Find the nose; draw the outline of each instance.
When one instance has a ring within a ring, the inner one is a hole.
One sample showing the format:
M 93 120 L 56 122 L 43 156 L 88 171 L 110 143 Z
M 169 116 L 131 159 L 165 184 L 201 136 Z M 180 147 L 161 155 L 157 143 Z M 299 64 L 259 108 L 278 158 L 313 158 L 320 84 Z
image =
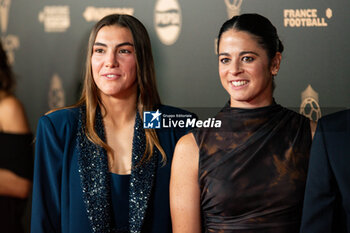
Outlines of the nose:
M 106 67 L 115 67 L 119 65 L 118 60 L 117 62 L 117 57 L 114 51 L 112 52 L 110 52 L 106 54 L 106 59 L 105 63 Z
M 237 61 L 232 61 L 231 64 L 230 68 L 230 72 L 233 76 L 237 76 L 237 75 L 242 73 L 243 72 L 243 68 L 242 65 L 239 60 L 235 60 Z

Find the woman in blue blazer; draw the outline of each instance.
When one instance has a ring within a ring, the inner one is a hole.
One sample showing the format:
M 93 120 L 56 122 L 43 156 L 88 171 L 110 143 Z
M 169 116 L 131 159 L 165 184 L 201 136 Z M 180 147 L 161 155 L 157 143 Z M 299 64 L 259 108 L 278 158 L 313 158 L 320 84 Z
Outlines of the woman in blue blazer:
M 154 66 L 149 37 L 142 23 L 132 16 L 122 15 L 109 15 L 100 20 L 92 29 L 89 40 L 83 91 L 80 100 L 76 105 L 50 113 L 39 120 L 37 131 L 31 229 L 33 233 L 50 232 L 76 233 L 103 232 L 171 232 L 168 189 L 172 156 L 176 141 L 187 132 L 183 128 L 143 129 L 143 111 L 156 111 L 167 115 L 188 114 L 185 111 L 171 107 L 161 105 L 155 82 Z M 153 120 L 160 118 L 155 114 Z
M 305 193 L 301 230 L 302 233 L 350 233 L 350 171 L 349 167 L 350 163 L 350 110 L 346 110 L 323 117 L 319 120 L 316 133 L 312 144 L 307 181 Z

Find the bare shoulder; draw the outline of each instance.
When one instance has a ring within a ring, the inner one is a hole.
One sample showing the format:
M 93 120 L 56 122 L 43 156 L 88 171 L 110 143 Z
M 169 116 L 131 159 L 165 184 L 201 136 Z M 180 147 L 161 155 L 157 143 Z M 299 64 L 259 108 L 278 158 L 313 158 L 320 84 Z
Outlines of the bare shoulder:
M 174 156 L 177 157 L 176 159 L 191 161 L 191 160 L 195 161 L 197 160 L 198 161 L 199 154 L 199 150 L 195 139 L 192 133 L 188 133 L 190 134 L 185 135 L 182 137 L 180 139 L 177 143 Z
M 30 131 L 29 127 L 23 106 L 19 100 L 16 97 L 12 96 L 8 96 L 4 98 L 3 98 L 0 103 L 0 129 L 5 132 L 14 133 L 29 133 Z
M 196 177 L 198 172 L 199 152 L 198 146 L 192 133 L 183 136 L 178 142 L 175 148 L 174 155 L 172 163 L 172 177 L 174 176 L 178 178 L 183 176 L 186 177 Z
M 198 149 L 198 147 L 193 134 L 191 133 L 189 133 L 185 135 L 180 138 L 176 146 L 181 148 L 183 147 L 195 149 Z
M 314 120 L 310 120 L 310 127 L 312 136 L 312 140 L 316 131 L 317 126 L 317 122 L 313 121 Z

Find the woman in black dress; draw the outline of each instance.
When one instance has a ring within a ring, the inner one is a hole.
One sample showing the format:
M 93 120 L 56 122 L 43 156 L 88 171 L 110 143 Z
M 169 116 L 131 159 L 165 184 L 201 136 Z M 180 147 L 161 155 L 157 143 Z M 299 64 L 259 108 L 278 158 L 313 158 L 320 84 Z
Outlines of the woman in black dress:
M 31 190 L 32 182 L 33 158 L 32 137 L 22 104 L 14 95 L 14 77 L 5 52 L 0 41 L 0 151 L 0 226 L 1 232 L 12 233 L 20 233 L 24 232 L 22 225 L 22 220 L 27 204 L 27 198 Z
M 180 139 L 176 147 L 172 169 L 170 189 L 171 211 L 173 223 L 173 231 L 182 233 L 211 232 L 225 233 L 230 232 L 246 233 L 250 232 L 287 233 L 297 233 L 299 228 L 310 147 L 312 138 L 309 119 L 277 104 L 273 98 L 274 78 L 279 71 L 283 48 L 275 28 L 268 19 L 257 14 L 243 14 L 226 21 L 221 28 L 218 38 L 219 73 L 222 85 L 230 96 L 230 100 L 215 118 L 222 121 L 221 129 L 198 129 Z

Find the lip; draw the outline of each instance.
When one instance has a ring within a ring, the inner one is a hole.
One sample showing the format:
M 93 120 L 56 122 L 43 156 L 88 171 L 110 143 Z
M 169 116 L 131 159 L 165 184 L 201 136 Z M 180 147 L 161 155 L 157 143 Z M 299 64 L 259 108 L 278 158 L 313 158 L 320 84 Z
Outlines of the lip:
M 233 80 L 229 80 L 228 83 L 229 81 L 229 86 L 233 89 L 237 90 L 242 89 L 248 86 L 250 82 L 249 80 L 243 79 L 237 79 Z M 246 82 L 246 83 L 239 86 L 237 86 L 233 85 L 233 82 Z
M 108 80 L 113 80 L 117 79 L 121 77 L 121 74 L 120 73 L 116 73 L 112 72 L 110 73 L 105 73 L 101 74 L 101 76 Z

